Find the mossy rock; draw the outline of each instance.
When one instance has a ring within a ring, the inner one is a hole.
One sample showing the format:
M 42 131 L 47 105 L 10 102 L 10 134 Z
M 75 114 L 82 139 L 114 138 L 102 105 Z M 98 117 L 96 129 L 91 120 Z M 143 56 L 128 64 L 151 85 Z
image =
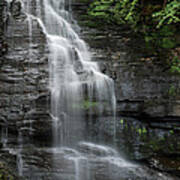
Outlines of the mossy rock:
M 3 162 L 0 162 L 0 180 L 18 180 L 18 178 L 14 173 L 14 172 L 7 167 Z

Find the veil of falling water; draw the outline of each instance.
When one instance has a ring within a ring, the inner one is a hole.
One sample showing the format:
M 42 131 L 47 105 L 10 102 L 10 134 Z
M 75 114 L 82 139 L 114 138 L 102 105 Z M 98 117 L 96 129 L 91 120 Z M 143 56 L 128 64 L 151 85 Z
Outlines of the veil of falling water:
M 83 107 L 86 102 L 90 106 L 93 104 L 97 104 L 95 112 L 97 116 L 102 114 L 108 107 L 115 116 L 116 102 L 114 91 L 114 84 L 112 79 L 101 73 L 97 64 L 97 63 L 91 61 L 91 56 L 84 41 L 80 39 L 74 28 L 79 31 L 79 28 L 73 19 L 71 13 L 71 4 L 70 0 L 24 0 L 23 3 L 24 10 L 27 16 L 27 20 L 29 37 L 29 53 L 30 59 L 33 58 L 33 53 L 31 48 L 33 39 L 33 22 L 37 20 L 47 38 L 49 51 L 49 87 L 51 94 L 51 117 L 53 121 L 52 132 L 53 130 L 53 147 L 59 151 L 59 148 L 63 146 L 72 146 L 76 145 L 81 141 L 85 141 L 86 131 L 85 123 L 86 119 L 85 114 L 86 113 Z M 77 151 L 78 157 L 69 157 L 67 158 L 74 162 L 76 179 L 80 180 L 80 162 L 83 158 Z M 23 175 L 23 160 L 21 155 L 21 151 L 19 151 L 19 158 L 18 164 L 19 174 Z M 87 169 L 89 169 L 88 161 L 86 158 Z M 88 113 L 92 113 L 91 109 Z M 114 124 L 115 126 L 115 119 Z
M 80 39 L 77 33 L 73 30 L 72 26 L 78 27 L 74 22 L 70 13 L 70 1 L 60 0 L 36 0 L 36 10 L 32 9 L 31 8 L 32 1 L 26 1 L 24 6 L 27 13 L 30 31 L 29 35 L 31 36 L 32 32 L 32 24 L 34 17 L 38 20 L 47 36 L 50 54 L 49 52 L 49 86 L 51 94 L 51 116 L 53 120 L 54 146 L 57 147 L 74 143 L 81 140 L 83 136 L 81 129 L 84 115 L 83 107 L 83 103 L 90 103 L 94 102 L 98 103 L 96 114 L 102 114 L 105 105 L 111 107 L 113 112 L 115 112 L 115 106 L 116 106 L 113 81 L 108 77 L 100 72 L 97 63 L 91 61 L 91 56 L 84 41 Z

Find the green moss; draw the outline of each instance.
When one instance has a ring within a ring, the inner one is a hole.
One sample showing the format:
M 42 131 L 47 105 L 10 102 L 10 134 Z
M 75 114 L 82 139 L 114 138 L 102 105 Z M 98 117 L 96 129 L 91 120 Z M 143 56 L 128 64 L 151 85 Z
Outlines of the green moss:
M 174 57 L 172 60 L 171 67 L 170 71 L 173 73 L 176 73 L 180 74 L 180 61 L 179 57 L 175 56 Z
M 171 85 L 168 92 L 170 96 L 176 96 L 176 90 L 175 86 Z
M 96 102 L 94 102 L 86 100 L 84 102 L 83 100 L 82 107 L 85 109 L 89 109 L 93 107 L 95 107 L 99 104 Z
M 85 21 L 79 22 L 79 25 L 88 27 L 93 28 L 98 28 L 99 25 L 97 25 L 99 24 L 93 21 L 88 20 L 90 21 Z
M 5 169 L 1 169 L 0 172 L 0 180 L 15 180 L 15 178 L 11 175 L 9 174 L 8 170 Z
M 174 39 L 169 37 L 164 37 L 166 38 L 163 38 L 161 42 L 163 42 L 160 44 L 160 48 L 161 47 L 165 49 L 171 49 L 175 47 L 176 45 L 176 43 Z
M 73 104 L 73 108 L 77 109 L 81 109 L 88 110 L 90 109 L 98 106 L 98 102 L 86 100 L 82 101 L 81 103 L 77 104 Z

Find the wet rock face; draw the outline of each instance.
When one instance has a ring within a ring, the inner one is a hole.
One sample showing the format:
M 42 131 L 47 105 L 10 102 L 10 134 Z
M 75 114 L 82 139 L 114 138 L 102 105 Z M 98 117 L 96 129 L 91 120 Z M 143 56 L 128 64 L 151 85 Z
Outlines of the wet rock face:
M 23 177 L 29 179 L 35 179 L 42 180 L 46 179 L 51 180 L 104 180 L 139 180 L 137 179 L 146 180 L 156 180 L 154 179 L 163 180 L 174 180 L 178 178 L 168 176 L 167 174 L 159 173 L 149 169 L 143 166 L 135 165 L 125 161 L 121 158 L 109 154 L 109 150 L 104 147 L 94 145 L 86 143 L 88 144 L 80 144 L 80 151 L 74 149 L 66 148 L 49 149 L 43 148 L 23 149 L 22 154 L 23 170 Z M 93 153 L 95 149 L 96 153 Z M 107 152 L 104 154 L 105 150 Z
M 15 132 L 20 131 L 27 136 L 42 136 L 51 134 L 51 129 L 49 125 L 49 109 L 48 72 L 48 58 L 47 56 L 48 52 L 46 38 L 40 25 L 36 19 L 32 19 L 32 31 L 30 34 L 28 17 L 23 11 L 21 2 L 14 0 L 9 4 L 5 0 L 1 0 L 0 5 L 0 44 L 1 48 L 0 57 L 0 98 L 1 96 L 0 105 L 0 125 L 3 126 L 8 127 L 9 131 Z M 47 120 L 47 124 L 43 122 Z
M 6 27 L 7 17 L 8 16 L 7 13 L 7 2 L 4 0 L 2 0 L 0 3 L 0 56 L 4 54 L 7 50 L 7 44 L 5 42 L 4 35 L 4 31 Z
M 143 41 L 139 38 L 134 38 L 129 30 L 124 27 L 110 27 L 108 26 L 100 29 L 98 28 L 87 28 L 87 25 L 92 22 L 88 22 L 88 17 L 83 16 L 87 13 L 90 0 L 83 1 L 79 0 L 73 0 L 73 11 L 79 24 L 82 25 L 82 38 L 88 43 L 93 54 L 93 60 L 99 62 L 101 70 L 113 78 L 115 82 L 117 101 L 117 110 L 119 114 L 132 115 L 142 117 L 155 117 L 160 118 L 170 117 L 178 119 L 180 118 L 180 98 L 178 94 L 180 83 L 179 76 L 170 74 L 163 66 L 160 61 L 157 60 L 153 57 L 145 52 L 143 45 Z M 171 93 L 173 88 L 175 93 Z

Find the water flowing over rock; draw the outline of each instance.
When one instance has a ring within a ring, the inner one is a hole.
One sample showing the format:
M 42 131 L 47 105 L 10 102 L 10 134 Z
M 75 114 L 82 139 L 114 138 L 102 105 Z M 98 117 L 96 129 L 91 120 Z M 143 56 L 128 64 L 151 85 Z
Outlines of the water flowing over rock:
M 25 12 L 32 14 L 33 18 L 38 20 L 43 27 L 45 33 L 48 41 L 49 51 L 49 87 L 51 94 L 51 115 L 54 122 L 53 130 L 54 134 L 55 146 L 59 143 L 66 143 L 72 139 L 75 140 L 72 136 L 76 135 L 78 140 L 82 138 L 82 134 L 76 134 L 77 129 L 80 125 L 81 120 L 83 116 L 83 109 L 77 107 L 86 100 L 90 102 L 94 101 L 98 103 L 105 103 L 109 104 L 113 112 L 115 112 L 115 98 L 113 86 L 113 81 L 108 77 L 101 73 L 96 63 L 90 61 L 90 56 L 86 45 L 72 28 L 71 23 L 73 23 L 77 27 L 71 16 L 66 9 L 71 5 L 63 0 L 59 1 L 43 1 L 43 8 L 33 14 L 31 7 L 32 2 L 26 2 L 25 7 Z M 102 107 L 98 113 L 103 113 L 104 108 Z M 75 121 L 77 122 L 73 124 L 74 128 L 71 128 L 72 124 L 71 123 Z M 44 13 L 43 16 L 38 17 L 38 15 Z M 28 27 L 31 29 L 32 25 Z

